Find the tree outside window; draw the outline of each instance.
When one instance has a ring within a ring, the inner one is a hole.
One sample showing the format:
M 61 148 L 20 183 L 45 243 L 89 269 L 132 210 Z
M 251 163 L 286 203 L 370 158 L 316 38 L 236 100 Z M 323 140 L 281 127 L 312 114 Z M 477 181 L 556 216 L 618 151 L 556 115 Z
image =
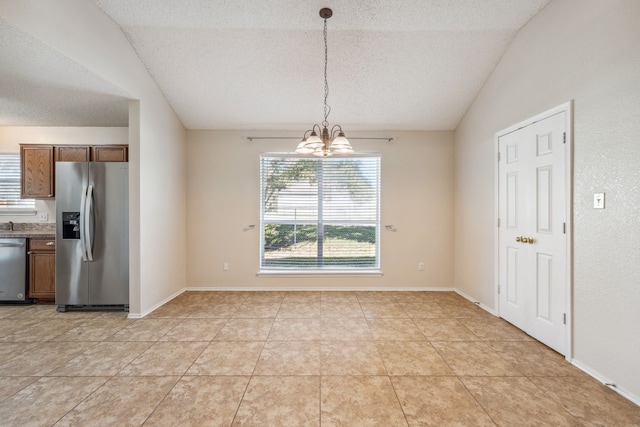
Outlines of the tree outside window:
M 261 222 L 262 228 L 261 269 L 379 269 L 379 206 L 380 156 L 357 157 L 307 158 L 273 155 L 262 155 L 261 160 Z

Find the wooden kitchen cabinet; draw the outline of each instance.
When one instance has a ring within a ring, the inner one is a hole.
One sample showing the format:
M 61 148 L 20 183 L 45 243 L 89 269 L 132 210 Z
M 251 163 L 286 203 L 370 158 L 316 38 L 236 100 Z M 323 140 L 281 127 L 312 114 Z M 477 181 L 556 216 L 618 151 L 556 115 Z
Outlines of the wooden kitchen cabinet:
M 51 199 L 55 197 L 55 162 L 64 162 L 92 161 L 99 162 L 128 162 L 128 145 L 99 145 L 94 146 L 88 145 L 84 146 L 78 145 L 62 145 L 58 146 L 34 144 L 20 144 L 21 166 L 21 198 L 46 199 Z
M 91 146 L 74 146 L 70 145 L 68 146 L 55 146 L 55 157 L 54 155 L 55 162 L 86 162 L 90 161 Z
M 128 145 L 98 145 L 91 147 L 91 161 L 98 162 L 128 162 Z
M 20 146 L 21 172 L 21 198 L 33 198 L 46 199 L 53 198 L 55 185 L 54 180 L 54 150 L 53 146 L 47 145 L 21 145 Z
M 55 301 L 55 239 L 39 239 L 33 238 L 29 240 L 29 250 L 28 255 L 29 271 L 28 282 L 29 280 L 28 293 L 29 298 Z
M 128 162 L 128 145 L 116 145 L 78 146 L 70 145 L 68 146 L 55 146 L 55 161 L 74 161 L 78 162 L 83 161 L 106 162 Z

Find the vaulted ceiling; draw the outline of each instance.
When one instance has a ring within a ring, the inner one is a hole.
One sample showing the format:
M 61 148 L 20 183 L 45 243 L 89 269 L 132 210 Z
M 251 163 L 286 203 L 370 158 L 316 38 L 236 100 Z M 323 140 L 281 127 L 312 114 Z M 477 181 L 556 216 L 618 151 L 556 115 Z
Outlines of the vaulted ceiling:
M 112 84 L 106 81 L 23 30 L 8 23 L 0 18 L 0 126 L 128 126 L 128 107 L 127 94 Z
M 328 21 L 328 69 L 330 121 L 357 130 L 454 130 L 518 30 L 550 1 L 546 0 L 305 0 L 86 0 L 95 2 L 120 27 L 183 123 L 188 129 L 302 129 L 322 120 L 324 88 L 323 23 L 317 12 L 323 7 L 332 7 L 334 15 Z M 127 95 L 51 49 L 41 42 L 0 21 L 0 37 L 10 43 L 2 43 L 0 125 L 15 125 L 39 120 L 42 124 L 79 125 L 104 125 L 104 119 L 121 126 L 122 117 L 116 112 Z

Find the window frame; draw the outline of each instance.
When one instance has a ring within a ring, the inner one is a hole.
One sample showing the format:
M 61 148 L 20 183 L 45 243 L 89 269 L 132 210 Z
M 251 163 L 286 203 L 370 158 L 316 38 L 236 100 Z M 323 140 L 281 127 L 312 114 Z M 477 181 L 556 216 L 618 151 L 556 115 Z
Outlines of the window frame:
M 20 197 L 21 162 L 19 153 L 9 152 L 0 152 L 0 156 L 10 156 L 16 163 L 20 172 L 17 178 L 15 177 L 5 177 L 3 171 L 0 169 L 0 187 L 3 187 L 5 184 L 10 183 L 14 185 L 17 184 L 18 192 L 13 195 L 18 197 L 4 200 L 19 200 L 22 206 L 10 205 L 0 206 L 0 216 L 31 216 L 36 215 L 35 199 L 25 198 Z M 23 206 L 26 204 L 31 204 L 28 206 Z
M 271 276 L 275 275 L 296 276 L 322 275 L 333 276 L 339 275 L 352 276 L 382 276 L 381 265 L 381 180 L 382 170 L 380 153 L 358 153 L 347 155 L 333 156 L 325 160 L 334 161 L 339 159 L 344 160 L 356 158 L 377 158 L 377 174 L 376 179 L 377 183 L 375 217 L 372 224 L 375 228 L 375 266 L 359 267 L 354 265 L 342 266 L 305 267 L 301 266 L 285 267 L 281 266 L 271 267 L 264 265 L 265 247 L 265 224 L 286 224 L 287 221 L 277 222 L 265 221 L 263 175 L 263 158 L 271 158 L 309 160 L 319 162 L 325 159 L 317 157 L 292 153 L 261 153 L 259 161 L 260 200 L 259 204 L 260 214 L 259 269 L 257 276 Z M 363 220 L 335 219 L 321 222 L 323 226 L 358 225 L 363 225 Z M 321 190 L 318 195 L 322 194 Z

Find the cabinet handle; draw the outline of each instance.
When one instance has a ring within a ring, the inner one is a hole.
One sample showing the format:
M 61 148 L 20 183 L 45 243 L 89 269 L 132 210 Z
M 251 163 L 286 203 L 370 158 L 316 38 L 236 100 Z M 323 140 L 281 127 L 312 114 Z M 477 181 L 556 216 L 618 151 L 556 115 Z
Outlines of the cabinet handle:
M 48 243 L 47 241 L 46 246 L 54 246 L 55 244 L 55 242 L 53 241 L 49 242 Z

